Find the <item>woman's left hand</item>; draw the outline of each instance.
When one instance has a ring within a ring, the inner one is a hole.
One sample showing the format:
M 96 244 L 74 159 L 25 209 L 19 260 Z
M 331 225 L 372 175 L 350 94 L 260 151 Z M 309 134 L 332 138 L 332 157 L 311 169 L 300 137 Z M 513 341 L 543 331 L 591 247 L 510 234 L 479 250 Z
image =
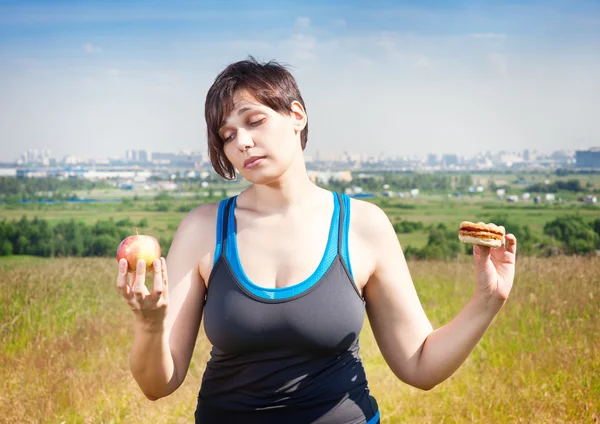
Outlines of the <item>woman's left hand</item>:
M 476 245 L 473 246 L 473 252 L 475 267 L 477 287 L 478 292 L 486 296 L 497 299 L 503 302 L 507 299 L 513 284 L 515 273 L 515 265 L 517 242 L 516 237 L 512 234 L 505 235 L 505 242 L 501 247 L 493 248 Z

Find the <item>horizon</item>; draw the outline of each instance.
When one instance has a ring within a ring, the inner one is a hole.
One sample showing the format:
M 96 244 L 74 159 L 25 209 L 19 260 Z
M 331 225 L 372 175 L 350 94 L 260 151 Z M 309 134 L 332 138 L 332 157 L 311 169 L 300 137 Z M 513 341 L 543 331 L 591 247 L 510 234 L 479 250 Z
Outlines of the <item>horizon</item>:
M 274 59 L 290 66 L 306 102 L 311 130 L 306 155 L 315 156 L 317 150 L 396 156 L 424 156 L 435 153 L 466 156 L 485 151 L 536 151 L 586 150 L 600 145 L 600 124 L 595 120 L 600 101 L 600 3 L 588 1 L 511 1 L 498 4 L 488 1 L 373 2 L 307 1 L 300 6 L 291 2 L 257 1 L 249 5 L 243 2 L 173 2 L 59 1 L 49 4 L 38 0 L 0 3 L 0 160 L 14 160 L 27 149 L 48 149 L 58 156 L 105 157 L 123 156 L 125 150 L 172 151 L 205 149 L 204 95 L 215 77 L 227 64 L 253 55 L 260 60 Z

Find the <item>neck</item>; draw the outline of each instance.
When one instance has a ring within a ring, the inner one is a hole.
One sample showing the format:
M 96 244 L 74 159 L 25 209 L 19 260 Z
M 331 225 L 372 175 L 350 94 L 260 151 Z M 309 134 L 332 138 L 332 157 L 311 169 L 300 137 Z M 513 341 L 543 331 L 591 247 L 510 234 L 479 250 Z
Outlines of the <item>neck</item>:
M 300 152 L 299 157 L 297 156 L 286 173 L 276 180 L 267 184 L 254 184 L 246 190 L 247 196 L 247 201 L 252 204 L 253 209 L 268 213 L 283 213 L 298 209 L 301 206 L 306 207 L 320 200 L 320 196 L 315 196 L 321 192 L 326 195 L 326 191 L 315 185 L 310 179 L 307 173 L 305 163 L 303 159 L 302 152 Z

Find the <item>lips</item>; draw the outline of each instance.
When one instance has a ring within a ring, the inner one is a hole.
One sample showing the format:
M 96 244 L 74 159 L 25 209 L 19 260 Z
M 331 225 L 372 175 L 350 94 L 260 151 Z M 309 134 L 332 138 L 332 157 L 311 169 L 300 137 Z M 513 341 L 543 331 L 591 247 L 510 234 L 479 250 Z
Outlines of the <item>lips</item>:
M 259 164 L 257 162 L 265 158 L 267 156 L 252 156 L 244 161 L 244 167 L 247 168 L 252 167 Z

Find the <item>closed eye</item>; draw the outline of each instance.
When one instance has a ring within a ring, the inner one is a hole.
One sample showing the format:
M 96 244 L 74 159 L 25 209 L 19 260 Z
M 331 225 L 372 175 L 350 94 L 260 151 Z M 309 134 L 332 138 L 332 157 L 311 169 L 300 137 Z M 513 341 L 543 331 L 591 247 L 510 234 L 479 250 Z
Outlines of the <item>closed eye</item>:
M 262 118 L 262 119 L 255 121 L 250 122 L 249 125 L 253 127 L 255 127 L 261 125 L 266 119 L 267 118 Z
M 253 127 L 257 127 L 261 125 L 265 122 L 267 118 L 263 118 L 258 120 L 249 122 L 247 126 Z M 224 143 L 226 143 L 234 140 L 237 132 L 234 132 L 232 133 L 226 137 L 222 137 Z

